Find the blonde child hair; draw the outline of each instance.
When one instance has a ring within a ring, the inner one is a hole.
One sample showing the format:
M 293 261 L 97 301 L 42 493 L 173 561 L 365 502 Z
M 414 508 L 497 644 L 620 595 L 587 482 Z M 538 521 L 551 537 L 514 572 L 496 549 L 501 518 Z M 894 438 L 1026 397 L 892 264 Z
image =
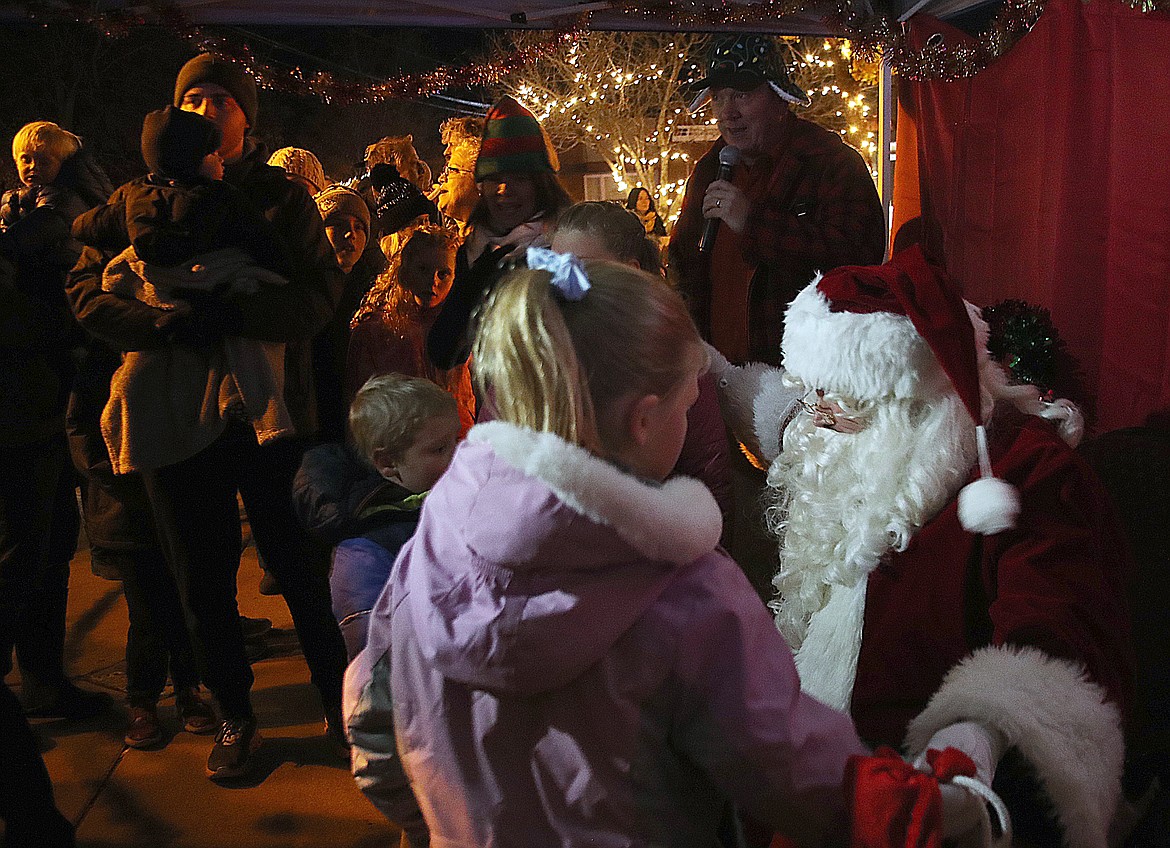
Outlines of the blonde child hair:
M 635 260 L 643 271 L 661 274 L 661 263 L 657 246 L 646 237 L 645 229 L 640 220 L 627 208 L 613 201 L 583 201 L 575 204 L 562 212 L 557 221 L 556 230 L 582 232 L 594 238 L 619 261 L 628 263 Z
M 373 467 L 375 451 L 384 450 L 393 458 L 400 458 L 413 443 L 422 427 L 432 418 L 446 414 L 458 417 L 458 408 L 453 396 L 429 380 L 392 373 L 371 377 L 359 390 L 352 401 L 348 419 L 355 446 L 363 459 Z
M 476 386 L 484 396 L 493 396 L 498 419 L 552 434 L 604 457 L 616 451 L 622 443 L 621 400 L 648 394 L 666 396 L 705 361 L 706 354 L 683 298 L 660 278 L 632 267 L 612 262 L 588 262 L 584 267 L 591 286 L 580 300 L 567 300 L 552 286 L 549 271 L 526 269 L 512 272 L 498 284 L 487 300 L 473 352 Z
M 12 149 L 13 158 L 18 159 L 20 154 L 32 150 L 44 150 L 61 163 L 78 152 L 82 146 L 81 138 L 50 121 L 35 121 L 25 125 L 13 136 Z

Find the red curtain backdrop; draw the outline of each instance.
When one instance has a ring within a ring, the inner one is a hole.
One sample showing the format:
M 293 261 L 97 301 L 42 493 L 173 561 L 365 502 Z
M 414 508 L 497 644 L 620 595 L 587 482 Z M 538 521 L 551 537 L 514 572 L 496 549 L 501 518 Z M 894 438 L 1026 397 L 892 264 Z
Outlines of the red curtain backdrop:
M 971 79 L 952 83 L 899 81 L 898 151 L 894 192 L 894 243 L 920 233 L 929 252 L 942 259 L 970 301 L 985 306 L 1013 297 L 1047 308 L 1079 369 L 1074 383 L 1057 384 L 1085 405 L 1095 432 L 1141 424 L 1170 406 L 1170 16 L 1142 15 L 1117 0 L 1050 0 L 1040 21 L 1009 53 Z M 939 32 L 950 47 L 971 40 L 962 33 L 926 16 L 915 16 L 909 27 L 916 45 Z

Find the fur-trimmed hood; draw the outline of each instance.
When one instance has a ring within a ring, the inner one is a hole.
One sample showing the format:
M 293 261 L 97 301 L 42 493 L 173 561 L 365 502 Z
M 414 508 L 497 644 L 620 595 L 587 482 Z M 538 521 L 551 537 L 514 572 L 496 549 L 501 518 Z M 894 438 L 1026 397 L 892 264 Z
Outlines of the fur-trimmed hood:
M 527 695 L 563 686 L 601 658 L 688 565 L 716 549 L 722 521 L 712 494 L 697 480 L 677 477 L 660 486 L 640 480 L 556 437 L 497 421 L 475 426 L 458 450 L 450 468 L 428 496 L 417 533 L 401 554 L 393 582 L 406 588 L 405 604 L 423 649 L 445 676 L 481 688 Z

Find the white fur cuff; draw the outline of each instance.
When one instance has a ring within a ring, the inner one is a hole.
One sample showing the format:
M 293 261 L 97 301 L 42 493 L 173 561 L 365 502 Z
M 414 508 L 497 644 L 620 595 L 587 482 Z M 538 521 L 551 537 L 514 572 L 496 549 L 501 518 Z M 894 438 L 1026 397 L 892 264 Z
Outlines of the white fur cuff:
M 1004 735 L 1008 747 L 1016 747 L 1034 767 L 1063 827 L 1065 848 L 1100 848 L 1105 845 L 1109 825 L 1121 795 L 1120 781 L 1124 752 L 1119 710 L 1076 664 L 1046 655 L 1035 648 L 991 647 L 978 650 L 952 669 L 924 711 L 911 722 L 905 746 L 912 757 L 920 753 L 937 730 L 959 721 L 976 721 L 997 729 Z
M 653 560 L 687 564 L 715 549 L 722 531 L 722 517 L 710 490 L 698 480 L 683 476 L 672 477 L 660 486 L 637 479 L 580 447 L 571 444 L 550 433 L 538 432 L 498 420 L 477 425 L 468 433 L 468 441 L 489 444 L 498 457 L 525 474 L 542 480 L 571 510 L 610 527 L 645 556 Z

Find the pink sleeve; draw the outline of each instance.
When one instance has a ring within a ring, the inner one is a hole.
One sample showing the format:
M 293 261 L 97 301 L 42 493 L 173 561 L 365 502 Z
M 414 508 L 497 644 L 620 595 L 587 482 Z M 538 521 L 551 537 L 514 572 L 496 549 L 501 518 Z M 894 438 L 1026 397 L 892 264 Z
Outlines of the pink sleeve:
M 689 596 L 679 606 L 680 641 L 676 663 L 679 705 L 673 741 L 733 800 L 754 819 L 803 844 L 814 844 L 841 831 L 845 821 L 844 771 L 849 755 L 868 753 L 849 717 L 802 693 L 791 651 L 743 574 L 731 559 L 716 553 L 697 564 L 683 591 Z

